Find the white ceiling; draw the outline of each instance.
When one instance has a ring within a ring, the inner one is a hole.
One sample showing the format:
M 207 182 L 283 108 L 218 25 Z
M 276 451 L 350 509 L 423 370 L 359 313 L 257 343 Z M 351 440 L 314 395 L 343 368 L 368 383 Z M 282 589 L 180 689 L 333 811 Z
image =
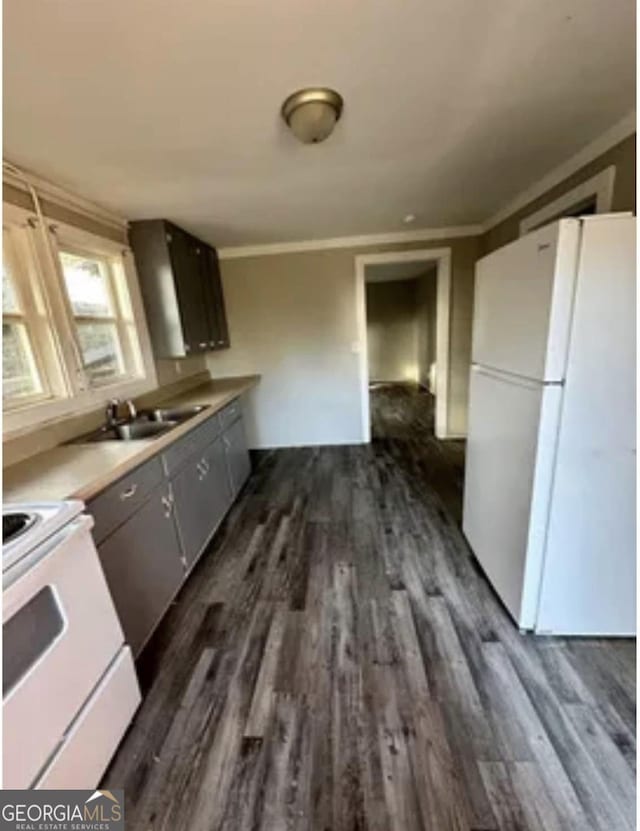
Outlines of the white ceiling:
M 4 157 L 134 218 L 166 216 L 219 245 L 253 244 L 406 230 L 401 217 L 412 212 L 417 218 L 411 229 L 481 222 L 514 196 L 621 119 L 635 104 L 635 0 L 353 0 L 242 0 L 4 0 Z M 281 102 L 293 90 L 312 83 L 335 87 L 345 98 L 345 112 L 332 137 L 321 145 L 301 146 L 278 117 Z

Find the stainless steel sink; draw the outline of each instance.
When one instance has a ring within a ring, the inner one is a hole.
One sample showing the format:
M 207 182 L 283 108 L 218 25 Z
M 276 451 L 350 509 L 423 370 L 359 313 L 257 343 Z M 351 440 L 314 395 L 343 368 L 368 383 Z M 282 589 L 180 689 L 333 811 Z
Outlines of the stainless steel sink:
M 138 439 L 151 438 L 163 434 L 179 423 L 175 420 L 167 420 L 162 422 L 146 421 L 136 421 L 119 425 L 113 429 L 119 440 L 128 441 Z
M 209 405 L 193 405 L 195 406 L 171 408 L 159 408 L 144 411 L 144 413 L 152 422 L 161 423 L 166 423 L 171 421 L 176 422 L 182 422 L 194 416 L 207 409 Z
M 112 427 L 105 426 L 73 440 L 70 444 L 83 444 L 110 441 L 130 441 L 154 438 L 169 431 L 180 422 L 173 420 L 169 420 L 161 422 L 138 419 L 137 420 L 116 425 Z
M 68 444 L 83 444 L 110 441 L 131 441 L 154 438 L 165 433 L 181 423 L 193 417 L 209 407 L 209 405 L 203 404 L 193 406 L 170 408 L 158 408 L 140 411 L 135 419 L 131 421 L 122 422 L 112 426 L 105 425 L 97 430 L 74 439 Z

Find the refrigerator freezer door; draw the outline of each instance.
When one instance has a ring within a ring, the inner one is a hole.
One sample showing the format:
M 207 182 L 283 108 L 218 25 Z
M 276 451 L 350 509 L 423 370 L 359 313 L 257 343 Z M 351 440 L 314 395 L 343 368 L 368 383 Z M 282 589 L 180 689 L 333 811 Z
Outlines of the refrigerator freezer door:
M 580 233 L 580 221 L 570 219 L 557 222 L 529 234 L 480 260 L 476 266 L 472 358 L 474 363 L 500 371 L 535 380 L 552 382 L 564 380 Z
M 521 380 L 474 367 L 471 372 L 470 399 L 463 514 L 463 529 L 474 553 L 504 604 L 520 627 L 532 628 L 537 604 L 557 425 L 562 387 Z
M 596 217 L 585 219 L 563 410 L 561 421 L 544 571 L 537 626 L 537 631 L 577 635 L 634 635 L 636 627 L 635 431 L 636 417 L 635 333 L 636 329 L 635 218 L 629 217 Z

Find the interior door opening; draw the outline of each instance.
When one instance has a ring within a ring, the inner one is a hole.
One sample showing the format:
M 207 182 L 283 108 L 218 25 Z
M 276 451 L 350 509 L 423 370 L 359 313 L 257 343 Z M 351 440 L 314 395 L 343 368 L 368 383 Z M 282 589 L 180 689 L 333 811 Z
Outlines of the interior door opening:
M 450 272 L 450 249 L 428 249 L 414 251 L 362 256 L 356 258 L 356 270 L 359 316 L 360 385 L 361 391 L 363 441 L 370 442 L 372 433 L 372 415 L 371 398 L 385 388 L 403 386 L 420 394 L 415 399 L 420 409 L 422 423 L 430 423 L 432 431 L 438 438 L 447 438 Z

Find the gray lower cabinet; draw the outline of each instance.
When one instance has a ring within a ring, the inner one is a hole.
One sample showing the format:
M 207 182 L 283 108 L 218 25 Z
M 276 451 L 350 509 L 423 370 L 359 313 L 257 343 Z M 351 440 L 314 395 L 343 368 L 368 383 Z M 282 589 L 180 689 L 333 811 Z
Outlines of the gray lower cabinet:
M 152 492 L 147 503 L 97 547 L 109 587 L 128 642 L 134 654 L 138 655 L 184 580 L 185 569 L 181 556 L 180 545 L 173 516 L 173 505 L 170 488 L 164 484 Z
M 223 518 L 232 500 L 231 490 L 226 468 L 222 438 L 218 438 L 200 453 L 193 455 L 172 480 L 172 485 L 175 502 L 176 517 L 185 560 L 188 568 L 193 565 Z
M 240 417 L 227 427 L 223 435 L 223 440 L 225 447 L 225 452 L 232 492 L 232 499 L 236 496 L 244 484 L 251 472 L 251 464 L 244 431 L 243 419 Z
M 250 473 L 250 462 L 242 422 L 240 402 L 235 400 L 164 451 L 141 465 L 94 498 L 87 506 L 95 521 L 94 536 L 107 581 L 127 640 L 137 657 L 192 567 L 212 537 Z

